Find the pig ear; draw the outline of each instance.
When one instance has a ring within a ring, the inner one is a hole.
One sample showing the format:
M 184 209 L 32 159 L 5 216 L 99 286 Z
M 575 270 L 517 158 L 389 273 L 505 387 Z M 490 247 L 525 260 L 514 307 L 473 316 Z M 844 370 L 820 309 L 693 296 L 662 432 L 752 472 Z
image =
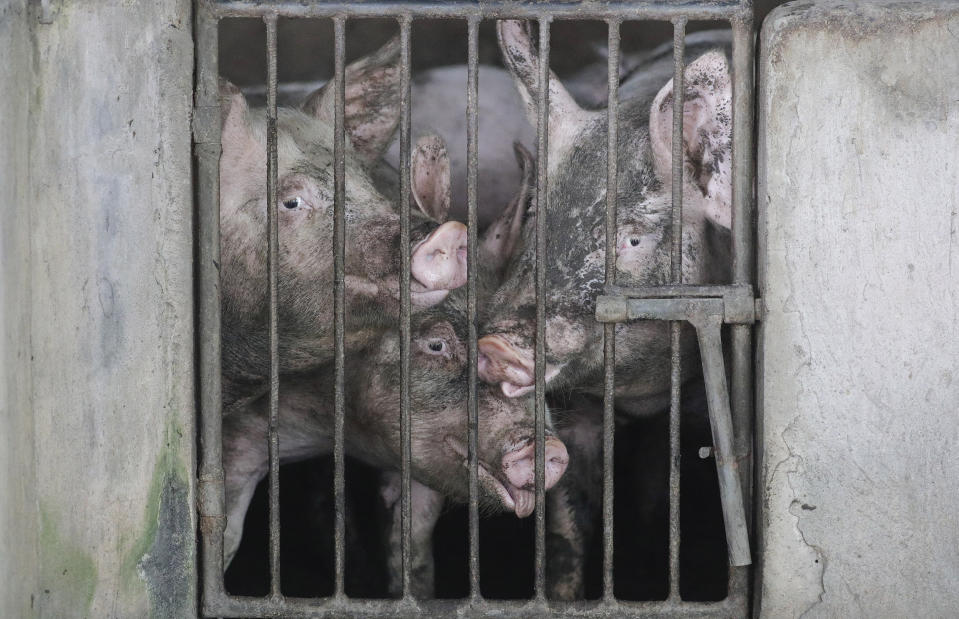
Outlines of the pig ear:
M 415 202 L 422 211 L 431 218 L 441 223 L 447 221 L 451 200 L 450 162 L 444 141 L 435 134 L 419 138 L 411 154 L 411 191 Z
M 220 78 L 219 83 L 219 93 L 221 113 L 221 142 L 225 156 L 235 156 L 256 146 L 255 141 L 251 132 L 248 117 L 248 105 L 242 93 L 237 87 L 227 80 Z
M 500 215 L 483 233 L 479 248 L 485 264 L 495 271 L 500 271 L 509 263 L 519 246 L 522 234 L 523 224 L 527 215 L 531 211 L 535 184 L 535 164 L 533 156 L 518 140 L 514 145 L 517 161 L 522 171 L 522 182 L 516 194 Z
M 719 51 L 711 51 L 689 64 L 685 72 L 685 84 L 683 134 L 685 165 L 684 178 L 698 189 L 706 199 L 706 217 L 726 228 L 730 228 L 731 212 L 731 167 L 732 97 L 729 71 L 725 55 Z M 667 185 L 671 182 L 672 158 L 673 81 L 671 79 L 657 95 L 652 104 L 650 115 L 650 137 L 656 171 Z
M 375 52 L 345 67 L 345 129 L 355 150 L 368 162 L 377 161 L 391 141 L 400 117 L 400 72 L 399 63 L 400 41 L 397 35 Z M 303 111 L 333 125 L 334 121 L 335 90 L 332 80 L 308 97 L 302 107 Z
M 512 74 L 525 105 L 527 117 L 533 127 L 537 127 L 538 115 L 540 60 L 531 37 L 530 22 L 511 20 L 502 20 L 497 23 L 498 40 L 506 66 Z M 548 92 L 549 115 L 548 122 L 550 140 L 574 123 L 579 121 L 583 111 L 568 92 L 554 73 L 549 71 Z

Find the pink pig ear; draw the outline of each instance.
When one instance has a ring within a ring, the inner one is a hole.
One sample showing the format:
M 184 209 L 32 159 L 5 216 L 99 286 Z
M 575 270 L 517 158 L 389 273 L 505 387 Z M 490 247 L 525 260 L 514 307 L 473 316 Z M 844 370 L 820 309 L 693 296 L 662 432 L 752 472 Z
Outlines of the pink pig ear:
M 685 162 L 684 179 L 699 189 L 705 199 L 706 209 L 705 216 L 721 226 L 729 228 L 731 219 L 731 167 L 732 97 L 729 70 L 725 55 L 719 51 L 710 51 L 687 66 L 685 73 L 683 136 Z M 650 137 L 654 162 L 657 173 L 667 186 L 671 183 L 672 156 L 673 80 L 669 80 L 653 101 L 650 113 Z
M 223 150 L 223 156 L 228 160 L 241 158 L 252 149 L 258 148 L 257 143 L 250 129 L 250 121 L 248 117 L 249 108 L 244 96 L 238 88 L 227 80 L 221 78 L 219 82 L 219 93 L 221 113 L 221 142 Z
M 345 129 L 354 149 L 368 162 L 374 162 L 381 156 L 391 141 L 400 119 L 400 73 L 399 60 L 400 44 L 399 37 L 395 36 L 377 51 L 350 64 L 345 69 Z M 334 120 L 335 92 L 332 80 L 310 95 L 302 105 L 303 111 L 333 126 Z
M 411 191 L 415 202 L 422 212 L 439 223 L 447 221 L 451 200 L 450 162 L 444 141 L 435 134 L 419 138 L 411 154 Z

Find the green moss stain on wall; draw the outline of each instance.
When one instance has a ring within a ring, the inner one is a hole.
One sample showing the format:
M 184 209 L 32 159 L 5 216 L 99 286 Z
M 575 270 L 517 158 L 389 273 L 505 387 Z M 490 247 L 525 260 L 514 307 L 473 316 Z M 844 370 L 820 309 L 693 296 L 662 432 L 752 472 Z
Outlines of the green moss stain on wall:
M 70 540 L 63 538 L 52 511 L 41 503 L 39 508 L 40 522 L 39 541 L 41 556 L 39 603 L 43 608 L 45 599 L 57 599 L 56 607 L 65 603 L 73 608 L 77 616 L 90 616 L 90 610 L 98 578 L 97 566 L 93 558 Z
M 155 617 L 184 617 L 193 615 L 194 611 L 191 607 L 196 576 L 193 564 L 195 540 L 189 495 L 189 475 L 178 453 L 178 445 L 183 439 L 182 429 L 172 420 L 166 430 L 164 444 L 157 458 L 149 490 L 140 534 L 124 557 L 122 568 L 123 590 L 137 596 L 136 589 L 144 585 L 150 600 L 150 616 Z

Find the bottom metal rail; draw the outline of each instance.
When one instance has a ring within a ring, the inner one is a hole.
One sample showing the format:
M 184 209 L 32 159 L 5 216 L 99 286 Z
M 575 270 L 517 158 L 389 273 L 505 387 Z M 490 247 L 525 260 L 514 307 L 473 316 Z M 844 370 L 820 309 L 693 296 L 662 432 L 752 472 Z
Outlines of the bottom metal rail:
M 597 600 L 569 602 L 526 600 L 448 599 L 444 600 L 384 599 L 325 598 L 262 598 L 225 596 L 212 600 L 204 600 L 204 613 L 209 616 L 252 617 L 409 617 L 420 616 L 443 617 L 520 617 L 524 618 L 551 617 L 599 617 L 608 618 L 681 616 L 710 618 L 741 616 L 746 603 L 744 596 L 731 596 L 716 602 L 642 601 Z
M 712 289 L 720 298 L 701 297 L 641 298 L 608 295 L 599 297 L 597 301 L 596 317 L 599 322 L 614 323 L 634 320 L 689 321 L 695 329 L 700 347 L 707 401 L 729 557 L 730 566 L 743 566 L 751 564 L 748 530 L 742 489 L 733 444 L 733 426 L 721 339 L 721 327 L 724 322 L 747 324 L 754 320 L 752 295 L 748 287 L 737 286 Z

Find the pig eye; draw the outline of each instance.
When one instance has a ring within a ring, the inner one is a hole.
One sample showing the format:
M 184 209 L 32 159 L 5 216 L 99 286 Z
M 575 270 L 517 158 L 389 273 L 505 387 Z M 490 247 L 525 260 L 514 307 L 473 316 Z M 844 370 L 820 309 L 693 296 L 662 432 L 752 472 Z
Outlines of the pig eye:
M 629 240 L 631 246 L 635 247 L 639 245 L 640 243 L 640 239 L 636 237 L 631 237 Z
M 283 206 L 288 209 L 294 209 L 302 205 L 303 201 L 301 197 L 297 196 L 296 197 L 283 201 Z
M 441 339 L 434 339 L 429 341 L 427 345 L 430 351 L 439 353 L 444 351 L 446 347 L 445 342 Z

